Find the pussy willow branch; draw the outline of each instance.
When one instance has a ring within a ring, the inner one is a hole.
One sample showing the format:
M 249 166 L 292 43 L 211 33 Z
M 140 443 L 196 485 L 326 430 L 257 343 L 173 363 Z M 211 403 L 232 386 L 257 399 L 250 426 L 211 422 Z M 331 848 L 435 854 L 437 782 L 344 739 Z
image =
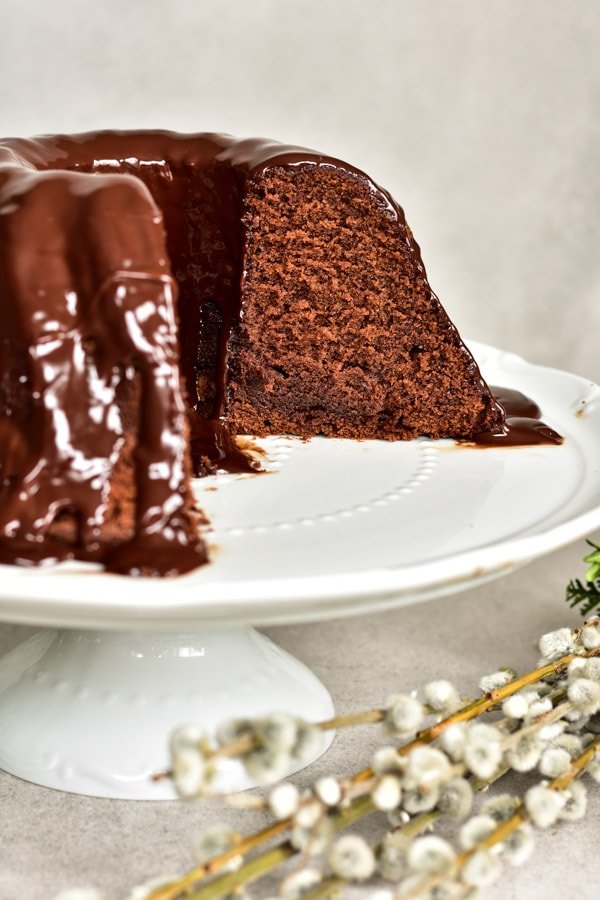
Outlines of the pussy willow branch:
M 410 821 L 394 830 L 393 834 L 401 834 L 408 839 L 417 836 L 429 828 L 440 818 L 444 815 L 440 809 L 433 810 L 415 815 Z M 348 880 L 336 875 L 330 875 L 314 888 L 303 895 L 303 900 L 323 900 L 338 893 L 349 884 Z M 480 792 L 486 790 L 493 784 L 505 776 L 510 769 L 504 766 L 489 780 L 472 777 L 468 778 L 474 791 Z M 462 897 L 469 897 L 474 893 L 467 887 Z M 373 849 L 376 854 L 380 848 L 381 843 Z M 455 900 L 463 900 L 460 896 Z
M 240 886 L 250 884 L 274 868 L 281 862 L 298 852 L 290 842 L 286 841 L 247 862 L 235 872 L 225 874 L 202 886 L 188 892 L 189 900 L 213 900 L 231 892 Z M 350 825 L 362 817 L 376 811 L 370 796 L 362 796 L 353 801 L 349 807 L 331 816 L 330 820 L 334 831 L 338 831 Z
M 335 730 L 365 724 L 369 724 L 381 722 L 385 715 L 385 709 L 370 709 L 365 711 L 334 717 L 314 724 L 323 731 Z M 258 748 L 258 743 L 255 736 L 247 734 L 239 737 L 215 751 L 209 758 L 213 760 L 224 757 L 240 757 Z
M 370 709 L 365 711 L 334 717 L 314 724 L 322 731 L 336 730 L 359 725 L 374 724 L 381 722 L 385 715 L 385 709 Z M 243 734 L 207 755 L 207 759 L 213 762 L 223 758 L 239 758 L 251 752 L 259 747 L 258 741 L 254 735 Z M 155 773 L 152 777 L 152 781 L 161 781 L 172 776 L 172 772 L 168 770 Z
M 576 658 L 588 658 L 600 655 L 600 648 L 580 654 L 569 654 L 517 678 L 505 685 L 490 692 L 468 704 L 450 716 L 417 733 L 412 741 L 398 748 L 398 755 L 406 755 L 417 746 L 432 742 L 448 727 L 453 724 L 469 721 L 492 709 L 500 704 L 508 697 L 529 685 L 548 677 L 564 673 L 571 661 Z M 366 779 L 374 774 L 372 768 L 366 768 L 355 775 L 352 780 L 359 781 Z
M 437 809 L 432 811 L 421 813 L 413 817 L 410 821 L 396 829 L 396 832 L 403 834 L 408 840 L 421 834 L 434 824 L 436 820 L 442 814 Z M 303 895 L 303 900 L 324 900 L 337 894 L 348 884 L 347 880 L 335 875 L 331 875 L 325 878 L 314 888 Z
M 505 822 L 501 823 L 493 832 L 470 849 L 459 854 L 451 868 L 442 873 L 425 878 L 414 890 L 403 896 L 403 900 L 415 900 L 439 886 L 457 877 L 464 866 L 473 855 L 481 850 L 488 849 L 502 842 L 522 824 L 530 819 L 521 801 L 519 801 L 513 816 Z M 572 761 L 569 771 L 554 779 L 548 786 L 550 790 L 560 791 L 569 785 L 586 767 L 600 749 L 600 736 Z M 304 900 L 325 900 L 338 894 L 350 882 L 338 876 L 332 875 L 304 895 Z M 430 819 L 420 828 L 418 820 L 422 817 L 418 816 L 397 831 L 409 837 L 417 835 L 436 820 L 440 815 L 439 811 L 435 810 L 430 813 L 422 814 Z M 475 789 L 482 790 L 490 784 L 479 779 L 477 785 L 473 784 Z M 509 770 L 505 769 L 493 780 L 497 780 Z M 465 885 L 465 896 L 469 894 L 470 889 Z M 409 831 L 409 826 L 414 824 L 418 826 Z
M 515 746 L 523 737 L 537 733 L 549 725 L 559 720 L 569 711 L 574 708 L 574 704 L 568 701 L 558 705 L 551 710 L 539 716 L 535 721 L 528 725 L 520 727 L 514 725 L 512 721 L 504 719 L 495 726 L 506 732 L 507 734 L 500 743 L 503 753 Z M 464 763 L 456 763 L 448 774 L 438 779 L 429 781 L 426 785 L 418 789 L 425 794 L 444 784 L 451 777 L 468 777 L 469 769 Z M 504 768 L 501 773 L 489 781 L 484 781 L 470 778 L 474 790 L 482 790 L 489 786 L 509 770 Z M 359 784 L 375 787 L 376 778 L 372 778 Z
M 396 749 L 399 755 L 406 755 L 416 747 L 436 740 L 445 729 L 454 724 L 469 721 L 498 706 L 508 697 L 528 686 L 549 677 L 562 674 L 573 659 L 600 656 L 600 648 L 580 654 L 569 654 L 535 669 L 469 703 L 446 718 L 418 732 L 414 739 Z M 243 856 L 277 836 L 282 835 L 293 828 L 292 818 L 274 823 L 244 839 L 233 848 L 202 865 L 195 867 L 180 878 L 150 894 L 148 900 L 175 900 L 183 896 L 197 896 L 192 892 L 195 884 L 210 875 L 215 875 L 237 856 Z M 369 767 L 358 772 L 348 780 L 350 784 L 358 784 L 375 776 L 373 768 Z M 351 717 L 339 717 L 320 723 L 319 727 L 338 728 L 341 721 L 366 715 L 361 713 Z M 383 718 L 382 710 L 371 710 L 373 717 L 369 720 L 376 723 Z
M 479 851 L 489 849 L 503 841 L 523 823 L 529 821 L 529 816 L 521 800 L 513 816 L 498 826 L 494 831 L 471 848 L 459 854 L 451 867 L 444 873 L 426 878 L 412 891 L 403 896 L 403 900 L 414 900 L 443 883 L 457 877 L 465 864 Z M 600 735 L 577 757 L 573 760 L 568 771 L 556 778 L 547 785 L 550 790 L 562 791 L 577 777 L 582 773 L 600 749 Z

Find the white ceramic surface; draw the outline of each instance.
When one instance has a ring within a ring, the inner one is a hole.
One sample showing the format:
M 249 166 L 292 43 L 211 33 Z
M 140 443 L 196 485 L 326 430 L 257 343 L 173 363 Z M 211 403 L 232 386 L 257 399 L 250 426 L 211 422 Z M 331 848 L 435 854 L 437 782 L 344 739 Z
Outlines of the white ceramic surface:
M 498 575 L 590 532 L 600 525 L 600 388 L 577 377 L 533 366 L 513 355 L 479 345 L 473 348 L 489 383 L 522 389 L 540 404 L 546 421 L 566 437 L 562 446 L 495 449 L 459 447 L 449 441 L 398 443 L 271 438 L 263 442 L 270 474 L 240 477 L 221 475 L 196 483 L 200 501 L 212 521 L 213 564 L 184 577 L 173 580 L 122 578 L 79 564 L 38 571 L 0 566 L 0 619 L 68 628 L 104 629 L 100 631 L 43 631 L 0 662 L 0 767 L 29 780 L 70 791 L 116 797 L 172 797 L 169 784 L 152 785 L 148 775 L 166 765 L 166 739 L 173 726 L 198 721 L 209 734 L 222 719 L 285 709 L 316 721 L 332 713 L 328 692 L 304 666 L 240 623 L 286 622 L 368 611 L 456 591 Z M 227 763 L 221 774 L 221 789 L 237 789 L 248 784 L 238 763 Z
M 124 578 L 95 571 L 92 566 L 68 565 L 42 571 L 0 566 L 0 619 L 53 626 L 115 629 L 170 628 L 208 622 L 260 624 L 314 619 L 368 611 L 456 591 L 498 575 L 580 537 L 600 526 L 600 387 L 564 372 L 533 366 L 517 356 L 480 345 L 472 345 L 488 383 L 519 388 L 540 404 L 546 421 L 566 437 L 563 446 L 493 449 L 460 447 L 450 441 L 360 442 L 317 439 L 305 443 L 287 437 L 264 440 L 270 474 L 258 476 L 218 476 L 196 482 L 199 500 L 211 519 L 212 564 L 174 580 Z
M 152 782 L 151 774 L 168 769 L 168 736 L 177 725 L 196 724 L 210 737 L 217 725 L 230 718 L 261 715 L 277 711 L 287 711 L 314 722 L 333 716 L 331 697 L 315 676 L 301 663 L 251 628 L 206 626 L 200 629 L 161 634 L 146 632 L 76 632 L 49 630 L 40 632 L 0 660 L 0 767 L 26 780 L 70 792 L 125 799 L 172 799 L 176 796 L 170 781 Z M 243 789 L 251 785 L 238 760 L 222 760 L 215 789 L 229 791 Z M 320 751 L 291 772 L 314 760 L 328 747 L 333 735 L 325 733 Z

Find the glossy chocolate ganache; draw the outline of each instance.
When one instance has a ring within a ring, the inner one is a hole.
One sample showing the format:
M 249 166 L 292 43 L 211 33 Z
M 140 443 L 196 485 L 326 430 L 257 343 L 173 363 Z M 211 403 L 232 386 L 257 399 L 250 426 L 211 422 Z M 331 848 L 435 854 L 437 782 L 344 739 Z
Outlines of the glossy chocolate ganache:
M 474 438 L 473 443 L 481 447 L 519 447 L 540 444 L 562 444 L 564 438 L 542 420 L 542 410 L 532 399 L 518 390 L 494 385 L 490 390 L 505 414 L 503 422 L 491 431 L 482 430 Z
M 487 388 L 474 361 L 428 285 L 420 254 L 399 205 L 364 173 L 342 161 L 315 152 L 268 141 L 209 134 L 183 135 L 160 132 L 113 132 L 0 141 L 0 561 L 32 565 L 74 558 L 101 562 L 110 571 L 137 574 L 181 574 L 207 561 L 189 479 L 215 470 L 252 471 L 253 466 L 235 443 L 233 433 L 265 434 L 286 431 L 305 437 L 317 434 L 362 438 L 450 437 L 484 443 L 518 433 Z M 520 424 L 518 443 L 551 441 L 549 429 Z

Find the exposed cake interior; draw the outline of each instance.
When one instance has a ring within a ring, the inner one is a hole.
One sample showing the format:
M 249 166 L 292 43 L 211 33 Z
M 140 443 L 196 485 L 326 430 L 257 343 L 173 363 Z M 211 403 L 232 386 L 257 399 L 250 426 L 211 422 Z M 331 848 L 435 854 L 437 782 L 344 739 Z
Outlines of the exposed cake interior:
M 468 437 L 496 414 L 483 392 L 480 374 L 429 286 L 410 235 L 383 206 L 364 181 L 335 169 L 307 167 L 270 170 L 252 181 L 245 202 L 246 262 L 243 284 L 240 335 L 230 356 L 228 416 L 236 432 L 262 435 L 289 431 L 305 437 L 319 434 L 352 438 L 409 439 L 418 435 Z
M 226 420 L 232 432 L 261 435 L 290 432 L 303 437 L 322 435 L 354 438 L 409 439 L 418 435 L 468 437 L 498 421 L 498 410 L 490 400 L 474 362 L 429 286 L 412 235 L 360 177 L 327 166 L 271 167 L 242 182 L 236 169 L 217 165 L 197 173 L 193 166 L 160 164 L 139 166 L 123 161 L 121 170 L 142 177 L 163 213 L 172 268 L 179 288 L 179 328 L 181 364 L 190 412 L 194 469 L 200 475 L 218 465 L 218 440 L 225 441 L 227 432 L 214 426 Z

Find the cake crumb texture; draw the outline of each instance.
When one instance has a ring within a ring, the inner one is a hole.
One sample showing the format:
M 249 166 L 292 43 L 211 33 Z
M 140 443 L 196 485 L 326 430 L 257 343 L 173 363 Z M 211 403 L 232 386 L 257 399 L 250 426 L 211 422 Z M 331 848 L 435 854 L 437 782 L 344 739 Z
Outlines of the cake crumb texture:
M 469 437 L 497 413 L 472 359 L 427 282 L 418 248 L 407 226 L 389 213 L 366 184 L 354 175 L 326 167 L 307 166 L 300 169 L 272 169 L 254 181 L 248 193 L 244 220 L 247 231 L 246 261 L 239 334 L 234 339 L 230 358 L 229 417 L 234 431 L 261 435 L 286 431 L 306 437 L 318 434 L 351 438 Z

